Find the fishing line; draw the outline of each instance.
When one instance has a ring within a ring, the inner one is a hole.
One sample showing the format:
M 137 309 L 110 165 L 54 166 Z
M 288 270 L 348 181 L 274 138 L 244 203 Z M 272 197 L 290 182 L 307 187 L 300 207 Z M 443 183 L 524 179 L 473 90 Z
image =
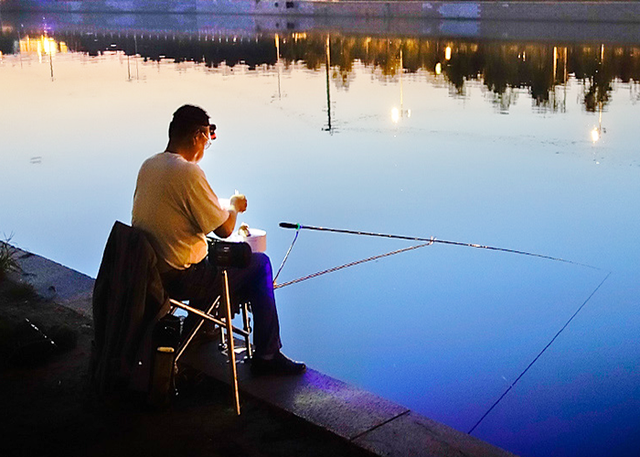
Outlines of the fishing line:
M 433 244 L 432 241 L 421 244 L 397 250 L 374 256 L 363 259 L 345 264 L 321 271 L 296 279 L 277 285 L 274 284 L 274 290 L 304 281 L 310 279 L 329 273 L 353 266 L 390 256 L 413 250 Z
M 296 237 L 301 229 L 324 231 L 357 235 L 416 241 L 425 241 L 426 243 L 394 251 L 325 270 L 275 286 L 274 289 L 283 287 L 358 264 L 426 246 L 436 243 L 477 248 L 523 255 L 572 264 L 598 270 L 603 270 L 594 266 L 556 257 L 512 249 L 452 241 L 435 239 L 434 237 L 428 238 L 378 233 L 310 226 L 285 222 L 280 222 L 280 227 L 288 229 L 296 229 Z M 469 431 L 468 435 L 472 433 L 539 359 L 569 325 L 597 292 L 610 276 L 612 272 L 608 272 L 606 276 L 553 337 L 549 342 L 536 356 L 505 391 L 483 415 Z
M 471 434 L 478 426 L 500 402 L 516 384 L 536 362 L 566 328 L 582 309 L 590 300 L 604 283 L 612 273 L 610 271 L 606 276 L 583 303 L 575 312 L 564 325 L 555 335 L 550 341 L 529 364 L 524 370 L 490 408 L 486 412 L 469 431 L 468 434 Z
M 516 254 L 540 258 L 577 265 L 597 270 L 601 270 L 601 268 L 586 264 L 551 256 L 523 251 L 505 248 L 454 241 L 443 240 L 437 239 L 433 237 L 429 238 L 399 235 L 388 234 L 369 232 L 341 229 L 312 226 L 308 226 L 286 222 L 282 222 L 278 225 L 283 228 L 300 230 L 302 229 L 340 233 L 357 235 L 362 236 L 380 237 L 394 239 L 436 243 L 482 249 Z
M 276 281 L 286 262 L 295 244 L 299 234 L 300 230 L 301 229 L 297 229 L 293 240 L 289 248 L 284 257 L 278 270 L 276 274 L 273 278 L 273 283 L 275 286 L 276 282 Z

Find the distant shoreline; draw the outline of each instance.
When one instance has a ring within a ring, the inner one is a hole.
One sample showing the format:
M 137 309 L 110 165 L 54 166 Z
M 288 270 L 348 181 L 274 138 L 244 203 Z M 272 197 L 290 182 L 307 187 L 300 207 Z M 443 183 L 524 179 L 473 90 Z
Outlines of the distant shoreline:
M 286 0 L 219 0 L 213 1 L 191 0 L 61 0 L 53 2 L 42 0 L 6 0 L 0 3 L 0 14 L 6 12 L 26 13 L 30 12 L 88 14 L 117 13 L 126 14 L 213 15 L 254 15 L 321 18 L 343 17 L 370 18 L 400 18 L 452 20 L 531 21 L 640 23 L 640 0 L 609 1 L 585 0 L 562 0 L 558 1 L 544 0 L 512 0 L 508 1 L 490 0 L 480 1 L 464 0 L 458 1 L 368 0 L 312 1 Z
M 153 4 L 167 4 L 164 12 L 149 11 L 149 0 L 132 0 L 126 4 L 140 6 L 137 11 L 114 10 L 112 6 L 125 5 L 119 0 L 108 2 L 112 11 L 97 11 L 104 1 L 73 1 L 63 0 L 46 3 L 52 8 L 44 10 L 35 9 L 44 2 L 32 0 L 4 0 L 0 4 L 3 37 L 33 34 L 37 35 L 92 34 L 108 36 L 115 34 L 133 38 L 157 36 L 173 39 L 196 36 L 206 41 L 212 37 L 254 38 L 266 34 L 287 34 L 312 33 L 363 36 L 383 36 L 433 38 L 455 38 L 500 41 L 524 41 L 548 43 L 640 44 L 640 1 L 602 2 L 567 0 L 560 2 L 517 0 L 513 2 L 487 1 L 483 2 L 461 1 L 418 2 L 411 0 L 355 0 L 337 3 L 321 2 L 291 2 L 295 7 L 281 12 L 238 12 L 238 8 L 255 5 L 255 0 L 218 0 L 216 4 L 222 6 L 217 12 L 176 12 L 169 7 L 197 3 L 160 0 Z M 280 0 L 259 0 L 261 5 L 287 5 Z M 604 15 L 601 11 L 604 5 L 612 6 Z M 93 11 L 82 10 L 83 5 L 93 7 Z M 198 5 L 207 4 L 204 0 L 199 0 Z

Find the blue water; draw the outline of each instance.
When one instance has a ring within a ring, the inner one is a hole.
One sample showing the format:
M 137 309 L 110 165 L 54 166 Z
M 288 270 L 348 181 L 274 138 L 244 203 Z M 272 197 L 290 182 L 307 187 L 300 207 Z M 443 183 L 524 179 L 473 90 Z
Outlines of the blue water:
M 607 99 L 590 112 L 584 100 L 591 83 L 575 70 L 551 88 L 548 102 L 536 102 L 527 84 L 510 87 L 498 97 L 480 76 L 465 76 L 463 90 L 456 89 L 449 74 L 457 56 L 474 54 L 477 43 L 453 41 L 428 44 L 445 70 L 439 76 L 428 55 L 416 72 L 398 71 L 397 54 L 389 54 L 391 64 L 356 59 L 341 75 L 336 58 L 346 50 L 334 44 L 327 92 L 323 38 L 313 66 L 302 51 L 293 51 L 294 36 L 280 37 L 281 59 L 277 59 L 274 36 L 247 39 L 236 53 L 258 61 L 256 65 L 147 59 L 123 51 L 132 40 L 100 36 L 98 46 L 113 50 L 90 57 L 87 42 L 75 49 L 73 38 L 53 36 L 57 52 L 53 57 L 24 42 L 0 57 L 2 179 L 0 183 L 0 232 L 20 246 L 95 277 L 108 232 L 115 220 L 129 221 L 136 172 L 145 158 L 165 148 L 169 116 L 182 103 L 197 103 L 209 111 L 219 136 L 201 164 L 218 195 L 230 196 L 236 188 L 247 195 L 250 207 L 241 220 L 268 231 L 268 251 L 277 269 L 295 233 L 277 227 L 280 221 L 477 243 L 549 255 L 596 268 L 499 252 L 436 244 L 322 276 L 277 290 L 285 352 L 321 371 L 364 388 L 467 433 L 550 342 L 583 304 L 583 308 L 472 434 L 522 456 L 636 456 L 640 448 L 639 291 L 640 165 L 636 134 L 640 95 L 638 84 L 602 66 L 611 76 Z M 415 244 L 403 241 L 302 230 L 278 282 Z M 548 54 L 553 45 L 515 44 L 523 62 Z M 590 46 L 595 49 L 581 69 L 598 60 L 600 46 L 574 44 L 572 58 Z M 182 46 L 196 54 L 203 41 Z M 454 50 L 450 62 L 443 58 L 445 44 Z M 606 56 L 621 56 L 614 46 L 606 45 Z M 622 54 L 636 56 L 637 48 L 625 46 Z M 594 127 L 602 132 L 598 141 L 591 140 Z M 495 42 L 495 57 L 507 45 Z M 540 60 L 551 70 L 552 62 L 545 56 Z M 169 45 L 157 40 L 155 52 Z M 393 107 L 404 114 L 393 121 Z M 314 37 L 298 37 L 299 46 Z

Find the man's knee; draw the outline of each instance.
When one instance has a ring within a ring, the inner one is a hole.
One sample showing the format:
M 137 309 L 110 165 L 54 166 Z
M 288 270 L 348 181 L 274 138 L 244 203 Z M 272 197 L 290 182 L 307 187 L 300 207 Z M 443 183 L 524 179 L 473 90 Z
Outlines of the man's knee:
M 251 264 L 255 265 L 255 267 L 262 271 L 266 271 L 271 275 L 271 263 L 269 257 L 264 253 L 260 252 L 252 253 Z

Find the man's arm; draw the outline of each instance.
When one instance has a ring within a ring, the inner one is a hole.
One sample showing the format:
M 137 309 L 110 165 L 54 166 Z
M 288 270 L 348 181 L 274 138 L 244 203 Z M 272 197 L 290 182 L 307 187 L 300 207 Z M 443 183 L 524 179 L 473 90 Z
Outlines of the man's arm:
M 214 233 L 219 237 L 226 238 L 233 233 L 237 220 L 237 215 L 245 211 L 247 207 L 247 201 L 245 196 L 241 194 L 235 194 L 230 199 L 230 206 L 228 210 L 229 215 L 227 219 L 224 223 L 214 230 Z

